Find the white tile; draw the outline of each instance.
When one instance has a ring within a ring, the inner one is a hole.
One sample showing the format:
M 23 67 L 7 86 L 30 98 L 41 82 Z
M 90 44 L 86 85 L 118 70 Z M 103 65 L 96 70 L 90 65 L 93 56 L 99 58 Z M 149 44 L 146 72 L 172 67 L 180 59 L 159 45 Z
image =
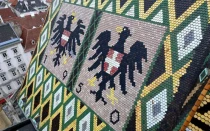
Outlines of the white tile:
M 52 88 L 52 77 L 50 77 L 45 84 L 44 89 L 44 97 L 46 97 L 50 92 Z
M 152 19 L 151 21 L 158 22 L 159 23 L 163 23 L 163 11 L 161 9 Z
M 165 88 L 164 90 L 155 96 L 146 103 L 146 107 L 147 121 L 147 129 L 149 129 L 155 125 L 163 119 L 166 113 L 167 109 L 167 91 Z M 161 105 L 160 109 L 161 109 L 160 113 L 156 114 L 158 115 L 153 116 L 153 105 L 158 103 L 159 103 L 160 103 L 160 107 Z
M 62 99 L 62 89 L 63 87 L 62 86 L 60 87 L 59 88 L 55 94 L 54 93 L 53 105 L 53 109 L 54 109 L 61 103 Z M 57 96 L 59 96 L 58 99 L 59 100 L 56 100 Z
M 36 77 L 36 88 L 42 83 L 43 79 L 43 69 L 41 69 Z
M 75 111 L 74 112 L 75 104 L 75 98 L 73 99 L 66 105 L 65 110 L 65 123 L 71 119 L 74 115 Z M 69 110 L 71 110 L 70 112 L 69 114 Z
M 29 81 L 34 74 L 36 69 L 36 60 L 30 68 L 29 73 Z
M 90 115 L 92 114 L 88 113 L 86 116 L 79 121 L 79 131 L 90 131 Z M 82 128 L 86 127 L 85 128 L 85 129 Z
M 183 58 L 199 45 L 203 37 L 202 38 L 202 34 L 201 21 L 200 16 L 199 16 L 194 20 L 177 35 L 178 51 L 178 59 L 181 60 Z M 188 44 L 185 48 L 185 40 L 184 40 L 186 35 L 191 32 L 192 30 L 194 33 L 194 40 Z

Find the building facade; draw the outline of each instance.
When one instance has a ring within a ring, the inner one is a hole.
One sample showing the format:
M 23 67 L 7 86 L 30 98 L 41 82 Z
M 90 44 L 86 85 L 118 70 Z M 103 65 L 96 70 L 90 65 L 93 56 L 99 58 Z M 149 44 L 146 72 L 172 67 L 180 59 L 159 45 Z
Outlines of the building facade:
M 25 53 L 30 52 L 33 54 L 33 52 L 36 46 L 38 39 L 40 33 L 47 17 L 47 11 L 43 12 L 39 12 L 39 14 L 35 14 L 34 16 L 28 15 L 24 17 L 18 17 L 10 8 L 6 8 L 4 9 L 0 9 L 0 24 L 3 23 L 10 23 L 10 24 L 17 35 L 19 37 L 22 39 L 21 43 L 23 47 Z M 29 59 L 32 57 L 30 56 L 28 59 Z M 29 21 L 31 22 L 28 22 Z
M 4 92 L 0 91 L 0 103 L 3 102 L 3 94 L 10 95 L 18 89 L 21 85 L 25 74 L 27 69 L 27 65 L 28 65 L 30 61 L 31 55 L 30 53 L 25 53 L 21 44 L 21 40 L 16 34 L 12 28 L 10 24 L 3 24 L 1 25 L 0 26 L 0 73 L 0 89 L 1 87 Z

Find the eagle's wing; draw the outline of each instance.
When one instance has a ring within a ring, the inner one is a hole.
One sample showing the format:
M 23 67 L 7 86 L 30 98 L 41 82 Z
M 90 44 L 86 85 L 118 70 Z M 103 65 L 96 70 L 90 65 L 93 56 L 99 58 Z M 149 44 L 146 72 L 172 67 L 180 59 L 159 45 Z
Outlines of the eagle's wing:
M 111 32 L 106 30 L 107 31 L 102 32 L 96 39 L 99 41 L 92 47 L 93 50 L 97 49 L 96 50 L 95 54 L 91 57 L 90 56 L 89 60 L 95 59 L 97 57 L 101 56 L 105 58 L 105 57 L 108 52 L 109 48 L 108 44 L 111 38 Z M 99 55 L 100 54 L 102 55 Z
M 130 51 L 126 57 L 124 58 L 127 64 L 126 67 L 128 64 L 129 70 L 128 69 L 129 73 L 129 77 L 130 81 L 131 82 L 133 86 L 135 86 L 134 77 L 135 64 L 137 64 L 137 69 L 140 74 L 142 74 L 142 59 L 145 59 L 146 63 L 147 61 L 147 50 L 144 45 L 143 42 L 137 41 L 130 47 Z

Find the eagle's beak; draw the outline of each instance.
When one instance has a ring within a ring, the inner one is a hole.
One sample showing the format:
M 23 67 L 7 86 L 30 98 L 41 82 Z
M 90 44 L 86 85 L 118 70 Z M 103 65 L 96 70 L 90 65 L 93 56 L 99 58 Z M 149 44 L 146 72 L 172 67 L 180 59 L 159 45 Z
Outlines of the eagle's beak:
M 116 32 L 120 34 L 123 30 L 123 27 L 119 26 L 117 27 L 116 28 Z

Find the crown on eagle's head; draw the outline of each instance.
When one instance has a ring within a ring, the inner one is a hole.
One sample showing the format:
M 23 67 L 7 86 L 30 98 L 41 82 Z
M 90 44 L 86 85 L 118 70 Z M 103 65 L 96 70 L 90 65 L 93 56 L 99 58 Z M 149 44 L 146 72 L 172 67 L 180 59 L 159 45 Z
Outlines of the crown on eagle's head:
M 116 27 L 116 32 L 119 33 L 121 33 L 123 31 L 123 27 L 119 26 Z

